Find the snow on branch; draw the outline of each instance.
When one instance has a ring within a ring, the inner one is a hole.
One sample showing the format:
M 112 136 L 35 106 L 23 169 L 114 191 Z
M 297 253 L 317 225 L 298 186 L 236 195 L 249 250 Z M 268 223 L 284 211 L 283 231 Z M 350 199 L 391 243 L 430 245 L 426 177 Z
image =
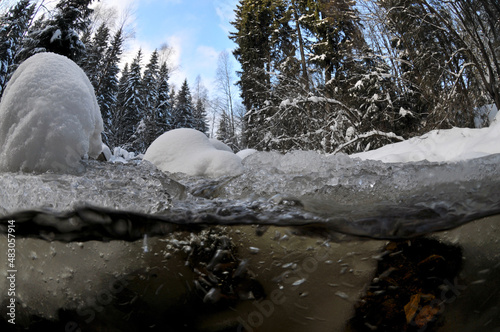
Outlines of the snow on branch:
M 385 137 L 391 139 L 395 139 L 401 141 L 402 141 L 406 140 L 402 137 L 390 132 L 389 133 L 376 130 L 372 131 L 368 132 L 358 135 L 354 138 L 347 142 L 340 145 L 332 154 L 336 154 L 341 151 L 348 146 L 358 141 L 358 140 L 367 138 L 375 136 L 380 136 Z

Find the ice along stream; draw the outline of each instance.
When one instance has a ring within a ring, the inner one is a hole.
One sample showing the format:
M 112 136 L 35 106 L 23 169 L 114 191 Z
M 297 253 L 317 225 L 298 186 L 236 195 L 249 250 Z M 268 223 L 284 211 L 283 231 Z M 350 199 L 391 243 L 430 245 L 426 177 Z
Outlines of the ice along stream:
M 0 173 L 0 217 L 2 233 L 7 233 L 9 221 L 14 221 L 16 229 L 16 327 L 36 329 L 47 326 L 72 330 L 131 330 L 144 329 L 178 331 L 366 331 L 377 328 L 387 331 L 415 330 L 465 331 L 471 328 L 498 328 L 500 269 L 498 234 L 500 156 L 494 155 L 458 163 L 416 163 L 392 164 L 354 159 L 344 155 L 324 156 L 311 152 L 295 152 L 285 155 L 274 153 L 257 153 L 244 160 L 245 172 L 240 176 L 214 179 L 186 177 L 179 174 L 166 175 L 147 162 L 123 164 L 87 162 L 83 174 L 42 174 Z M 7 254 L 0 258 L 1 289 L 8 289 Z M 7 308 L 10 298 L 5 290 L 0 295 L 3 309 Z M 2 324 L 10 328 L 7 315 L 2 315 Z M 7 241 L 1 241 L 2 253 L 7 253 Z

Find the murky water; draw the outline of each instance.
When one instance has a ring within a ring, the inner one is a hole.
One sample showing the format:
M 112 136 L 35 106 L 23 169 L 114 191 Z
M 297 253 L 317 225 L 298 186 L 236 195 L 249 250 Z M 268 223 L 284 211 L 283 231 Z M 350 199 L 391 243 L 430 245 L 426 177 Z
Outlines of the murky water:
M 295 152 L 284 156 L 273 153 L 258 153 L 244 160 L 245 174 L 234 178 L 206 179 L 163 174 L 147 163 L 121 165 L 87 162 L 85 173 L 76 175 L 0 173 L 0 230 L 7 235 L 10 222 L 15 224 L 15 296 L 9 296 L 8 240 L 5 234 L 0 244 L 0 301 L 2 305 L 0 326 L 13 330 L 46 328 L 69 331 L 130 331 L 141 330 L 186 331 L 441 331 L 500 330 L 500 249 L 499 236 L 500 190 L 500 156 L 496 155 L 455 164 L 418 163 L 396 164 L 354 160 L 346 156 L 321 156 L 311 152 Z M 11 297 L 15 302 L 15 325 L 8 323 Z

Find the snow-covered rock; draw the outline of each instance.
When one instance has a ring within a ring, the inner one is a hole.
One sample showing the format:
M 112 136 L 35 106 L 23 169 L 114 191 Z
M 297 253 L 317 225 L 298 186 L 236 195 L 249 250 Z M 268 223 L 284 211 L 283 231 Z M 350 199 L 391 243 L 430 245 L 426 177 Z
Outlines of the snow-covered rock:
M 239 151 L 236 155 L 242 159 L 242 160 L 251 155 L 257 152 L 257 150 L 253 149 L 245 149 L 240 151 Z
M 107 145 L 103 143 L 102 146 L 102 152 L 106 161 L 110 161 L 113 155 L 110 149 Z
M 144 159 L 151 162 L 163 171 L 174 173 L 178 172 L 193 176 L 203 176 L 214 177 L 240 175 L 243 171 L 243 169 L 240 158 L 231 152 L 216 149 L 205 134 L 193 129 L 182 128 L 169 131 L 157 138 L 150 146 L 144 155 Z
M 102 151 L 101 133 L 103 129 L 103 123 L 92 85 L 84 72 L 71 60 L 63 56 L 51 53 L 41 53 L 33 56 L 20 65 L 13 75 L 7 86 L 0 105 L 0 171 L 12 171 L 43 172 L 47 171 L 70 172 L 78 170 L 81 166 L 80 159 L 90 157 L 96 158 Z
M 234 151 L 229 146 L 222 142 L 214 138 L 209 138 L 209 142 L 218 150 L 226 151 L 234 153 Z
M 133 160 L 140 159 L 138 155 L 137 157 L 133 152 L 130 152 L 120 147 L 115 147 L 112 155 L 109 161 L 113 163 L 121 163 L 125 164 Z

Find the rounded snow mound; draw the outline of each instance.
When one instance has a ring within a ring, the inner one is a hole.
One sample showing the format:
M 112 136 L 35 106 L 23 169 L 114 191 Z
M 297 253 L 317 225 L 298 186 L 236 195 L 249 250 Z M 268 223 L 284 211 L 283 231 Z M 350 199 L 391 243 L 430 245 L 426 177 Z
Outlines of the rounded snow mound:
M 103 129 L 103 123 L 92 85 L 83 70 L 71 60 L 63 56 L 52 53 L 40 53 L 29 58 L 15 71 L 5 90 L 0 105 L 0 171 L 12 171 L 43 172 L 47 171 L 68 172 L 78 171 L 81 166 L 80 159 L 90 157 L 96 158 L 101 152 L 102 148 L 101 133 Z
M 235 154 L 242 159 L 242 160 L 251 155 L 259 151 L 255 150 L 256 149 L 245 149 L 240 151 L 239 152 Z
M 220 150 L 213 146 L 205 134 L 193 129 L 182 128 L 169 131 L 163 134 L 154 141 L 147 150 L 144 156 L 144 160 L 150 161 L 160 169 L 165 172 L 175 173 L 179 172 L 192 176 L 203 176 L 214 177 L 239 175 L 244 171 L 241 163 L 241 159 L 233 153 L 228 151 Z
M 218 150 L 227 151 L 233 153 L 235 153 L 234 152 L 231 147 L 230 147 L 224 143 L 214 138 L 209 138 L 209 142 Z

